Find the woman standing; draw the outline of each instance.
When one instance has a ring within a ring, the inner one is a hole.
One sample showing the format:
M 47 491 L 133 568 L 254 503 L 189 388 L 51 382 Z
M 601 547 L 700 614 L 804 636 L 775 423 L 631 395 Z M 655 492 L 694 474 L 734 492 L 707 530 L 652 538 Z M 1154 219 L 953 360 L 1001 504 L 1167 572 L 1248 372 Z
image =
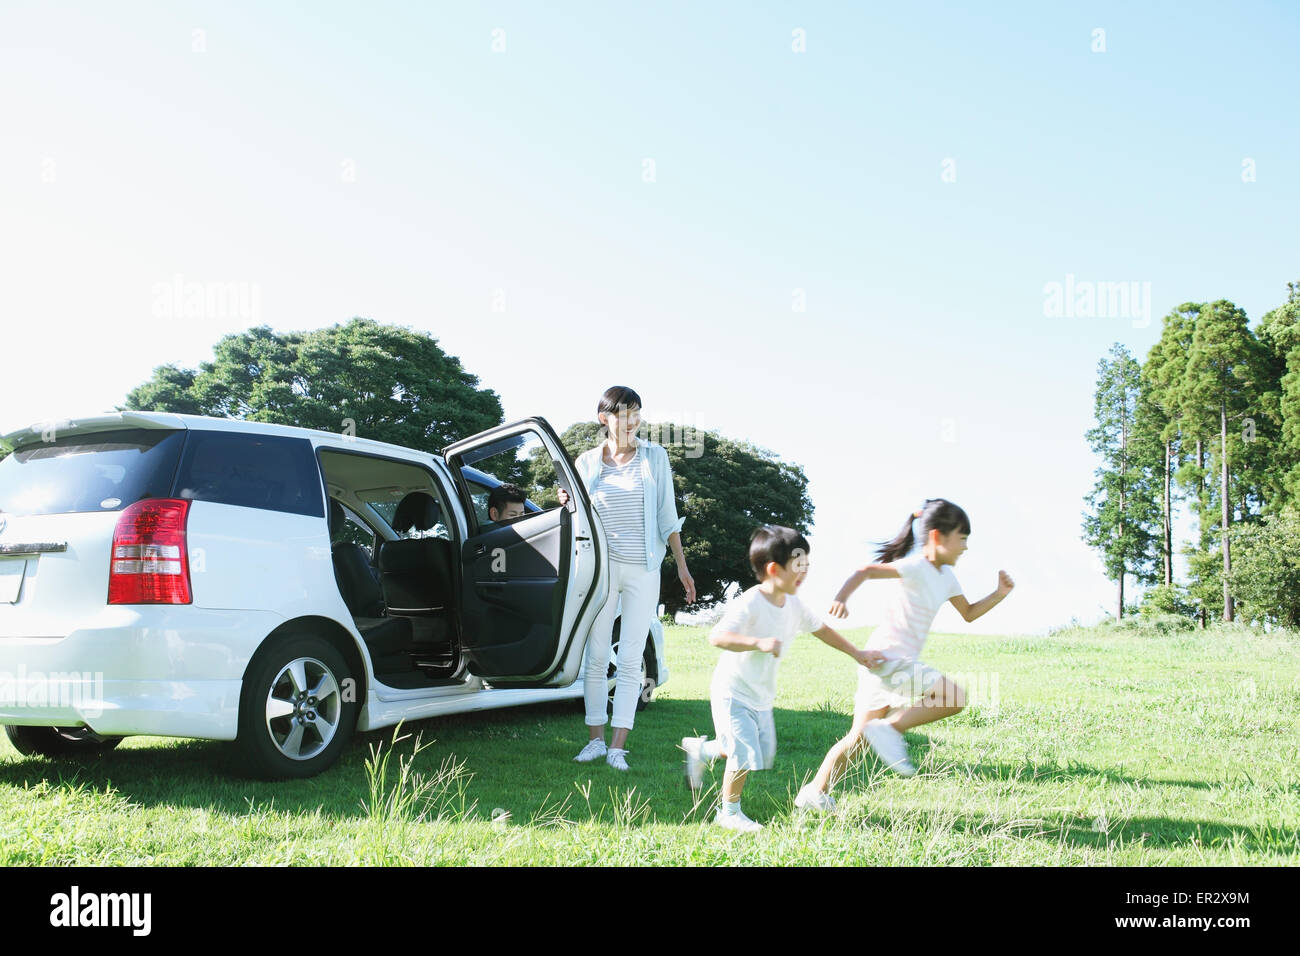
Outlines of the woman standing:
M 667 548 L 671 547 L 688 604 L 695 601 L 695 586 L 686 564 L 680 536 L 683 521 L 676 513 L 673 482 L 667 452 L 662 446 L 638 439 L 635 434 L 640 424 L 641 399 L 633 389 L 617 385 L 607 390 L 598 404 L 597 416 L 607 437 L 600 445 L 581 455 L 574 464 L 605 529 L 609 555 L 610 586 L 608 599 L 591 630 L 584 674 L 585 709 L 590 741 L 574 759 L 584 763 L 604 757 L 611 768 L 628 771 L 626 741 L 633 724 L 641 688 L 640 666 L 649 630 L 659 602 L 660 570 Z M 613 736 L 608 749 L 605 740 L 608 667 L 614 621 L 622 600 L 616 687 L 612 714 Z

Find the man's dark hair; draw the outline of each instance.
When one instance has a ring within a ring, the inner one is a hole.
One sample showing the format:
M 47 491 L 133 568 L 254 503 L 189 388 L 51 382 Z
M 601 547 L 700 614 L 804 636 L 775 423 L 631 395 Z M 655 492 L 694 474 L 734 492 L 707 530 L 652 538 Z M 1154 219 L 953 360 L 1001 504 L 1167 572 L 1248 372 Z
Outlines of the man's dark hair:
M 751 536 L 749 550 L 749 562 L 759 582 L 765 579 L 765 568 L 768 563 L 774 561 L 784 567 L 797 553 L 807 556 L 811 548 L 804 535 L 788 527 L 772 525 L 764 525 L 754 530 Z
M 489 509 L 495 509 L 500 513 L 508 503 L 517 502 L 522 504 L 526 502 L 526 496 L 520 488 L 513 484 L 506 483 L 496 487 L 489 493 L 488 502 Z

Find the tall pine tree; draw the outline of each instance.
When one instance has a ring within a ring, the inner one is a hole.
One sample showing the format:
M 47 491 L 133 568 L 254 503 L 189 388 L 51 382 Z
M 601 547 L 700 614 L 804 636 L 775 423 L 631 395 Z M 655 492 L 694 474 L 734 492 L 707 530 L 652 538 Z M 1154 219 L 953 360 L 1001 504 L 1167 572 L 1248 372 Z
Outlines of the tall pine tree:
M 1099 361 L 1095 406 L 1096 426 L 1085 433 L 1090 446 L 1103 462 L 1096 472 L 1097 482 L 1085 500 L 1088 507 L 1083 519 L 1083 540 L 1101 554 L 1108 578 L 1117 582 L 1117 619 L 1123 619 L 1126 576 L 1132 575 L 1139 583 L 1154 583 L 1156 579 L 1152 554 L 1156 538 L 1152 527 L 1159 513 L 1148 468 L 1143 467 L 1140 443 L 1136 430 L 1141 387 L 1140 366 L 1119 342 L 1112 346 L 1109 359 Z
M 1242 486 L 1241 477 L 1245 470 L 1245 442 L 1257 440 L 1253 432 L 1248 437 L 1242 422 L 1264 412 L 1267 372 L 1264 353 L 1249 327 L 1245 312 L 1224 299 L 1200 308 L 1187 361 L 1186 377 L 1177 393 L 1184 421 L 1191 424 L 1197 437 L 1208 441 L 1209 454 L 1214 464 L 1214 479 L 1204 484 L 1215 486 L 1206 501 L 1217 498 L 1217 516 L 1208 507 L 1201 510 L 1202 534 L 1211 529 L 1216 518 L 1221 559 L 1222 618 L 1226 621 L 1233 620 L 1233 602 L 1229 584 L 1231 565 L 1231 530 L 1235 518 L 1249 513 L 1250 504 L 1262 500 L 1262 490 Z M 1233 485 L 1233 467 L 1239 470 L 1237 485 Z M 1240 501 L 1240 512 L 1234 507 Z
M 1152 348 L 1143 366 L 1137 428 L 1145 437 L 1155 433 L 1161 445 L 1158 478 L 1160 488 L 1161 532 L 1159 545 L 1164 585 L 1173 585 L 1173 514 L 1176 492 L 1175 476 L 1186 459 L 1181 431 L 1181 408 L 1175 392 L 1184 377 L 1194 329 L 1195 315 L 1184 306 L 1171 312 L 1164 320 L 1161 338 Z
M 1275 471 L 1277 501 L 1271 510 L 1275 512 L 1287 503 L 1300 505 L 1300 281 L 1287 284 L 1288 296 L 1284 304 L 1266 314 L 1261 321 L 1258 336 L 1266 350 L 1270 375 L 1277 387 L 1279 431 L 1276 450 L 1271 458 Z

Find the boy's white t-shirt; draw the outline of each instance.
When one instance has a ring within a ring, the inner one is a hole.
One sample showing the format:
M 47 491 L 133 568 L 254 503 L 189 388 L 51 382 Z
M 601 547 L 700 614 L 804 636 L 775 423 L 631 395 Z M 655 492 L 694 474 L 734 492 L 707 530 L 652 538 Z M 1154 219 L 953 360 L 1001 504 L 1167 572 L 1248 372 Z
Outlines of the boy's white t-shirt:
M 781 644 L 781 655 L 788 653 L 790 643 L 797 634 L 814 632 L 825 626 L 821 618 L 801 603 L 795 595 L 786 595 L 784 605 L 778 608 L 762 592 L 756 584 L 728 603 L 721 618 L 710 633 L 730 632 L 753 638 L 777 638 Z M 729 695 L 737 701 L 757 710 L 771 710 L 774 704 L 777 672 L 781 658 L 757 650 L 743 651 L 724 650 L 715 670 L 711 689 L 713 693 Z
M 963 592 L 950 564 L 938 569 L 926 559 L 923 551 L 919 548 L 892 564 L 901 574 L 888 601 L 884 623 L 873 631 L 866 644 L 867 649 L 877 650 L 889 658 L 919 658 L 934 618 L 943 604 Z

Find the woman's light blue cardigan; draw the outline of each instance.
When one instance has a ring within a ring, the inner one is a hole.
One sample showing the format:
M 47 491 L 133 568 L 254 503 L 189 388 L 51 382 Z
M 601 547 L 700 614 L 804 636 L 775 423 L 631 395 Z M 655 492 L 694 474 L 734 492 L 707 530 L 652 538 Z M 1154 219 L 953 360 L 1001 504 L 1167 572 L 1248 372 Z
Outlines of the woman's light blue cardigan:
M 643 490 L 644 534 L 646 549 L 646 570 L 653 570 L 659 567 L 666 555 L 668 538 L 674 531 L 679 532 L 685 520 L 677 515 L 671 469 L 666 450 L 660 445 L 638 439 L 640 447 L 641 474 Z M 576 472 L 589 494 L 602 467 L 603 443 L 581 455 L 575 460 Z

